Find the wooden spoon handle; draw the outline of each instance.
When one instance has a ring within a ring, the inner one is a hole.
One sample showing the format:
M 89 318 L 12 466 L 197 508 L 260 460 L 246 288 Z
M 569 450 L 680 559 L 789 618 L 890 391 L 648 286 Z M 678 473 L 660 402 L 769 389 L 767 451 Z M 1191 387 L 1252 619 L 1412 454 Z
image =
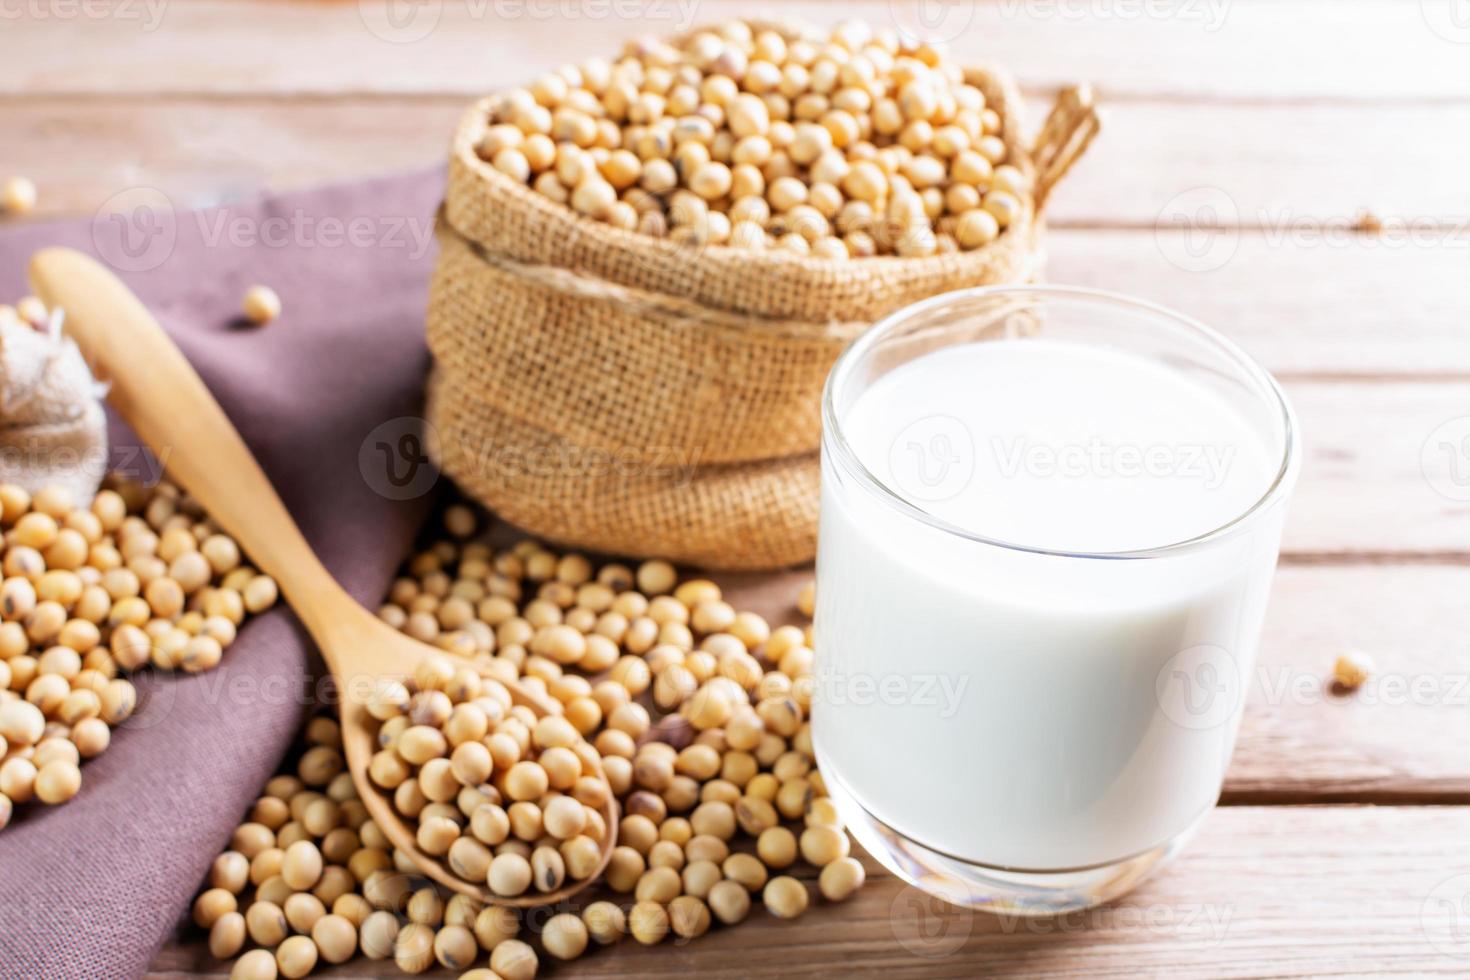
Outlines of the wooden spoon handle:
M 49 248 L 34 255 L 29 270 L 34 290 L 47 305 L 65 310 L 65 331 L 73 337 L 99 377 L 111 382 L 110 402 L 167 467 L 170 477 L 187 489 L 222 527 L 240 541 L 259 568 L 276 579 L 284 595 L 318 640 L 346 605 L 358 608 L 321 564 L 237 431 L 184 356 L 134 294 L 107 269 L 87 255 L 70 249 Z

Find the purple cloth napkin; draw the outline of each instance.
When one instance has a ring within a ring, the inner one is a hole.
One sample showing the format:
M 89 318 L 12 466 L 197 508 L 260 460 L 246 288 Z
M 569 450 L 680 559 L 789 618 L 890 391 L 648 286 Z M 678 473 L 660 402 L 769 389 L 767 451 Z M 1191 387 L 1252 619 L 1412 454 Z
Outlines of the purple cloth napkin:
M 99 255 L 117 270 L 173 335 L 250 445 L 321 558 L 359 602 L 377 604 L 430 506 L 432 474 L 386 473 L 389 453 L 417 424 L 428 357 L 423 340 L 423 316 L 432 261 L 432 219 L 443 188 L 438 174 L 420 173 L 264 199 L 201 212 L 173 212 L 154 191 L 127 192 L 112 211 L 89 221 L 23 225 L 0 233 L 0 303 L 26 296 L 28 256 L 46 245 L 66 245 Z M 289 746 L 313 692 L 314 653 L 296 618 L 283 606 L 248 622 L 216 671 L 197 676 L 145 672 L 137 678 L 141 708 L 114 736 L 110 751 L 85 765 L 83 791 L 69 806 L 21 808 L 0 843 L 0 976 L 8 980 L 140 976 L 188 907 L 210 864 Z M 264 329 L 234 324 L 242 295 L 254 283 L 270 284 L 282 298 L 284 315 Z M 113 465 L 147 476 L 153 469 L 133 451 L 137 440 L 113 420 Z

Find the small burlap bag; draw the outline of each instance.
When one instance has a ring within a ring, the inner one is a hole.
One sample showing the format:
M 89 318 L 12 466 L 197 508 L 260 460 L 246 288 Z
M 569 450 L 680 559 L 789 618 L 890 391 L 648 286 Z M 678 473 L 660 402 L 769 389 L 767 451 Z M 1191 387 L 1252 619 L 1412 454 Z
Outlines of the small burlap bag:
M 1031 179 L 1036 190 L 1018 218 L 991 244 L 972 251 L 917 258 L 881 257 L 835 262 L 775 251 L 758 252 L 711 245 L 697 249 L 590 220 L 496 171 L 474 152 L 489 122 L 489 99 L 468 110 L 454 138 L 445 203 L 439 226 L 440 256 L 431 287 L 426 330 L 436 364 L 429 420 L 439 429 L 443 470 L 504 517 L 555 541 L 605 551 L 663 556 L 716 567 L 769 567 L 808 559 L 814 554 L 820 393 L 827 373 L 841 349 L 872 322 L 907 304 L 950 289 L 1035 279 L 1041 270 L 1041 212 L 1049 193 L 1097 132 L 1097 118 L 1087 89 L 1065 90 L 1035 144 L 1024 141 L 1018 93 L 1007 75 L 991 67 L 966 72 L 1000 116 L 1009 160 Z M 571 466 L 535 479 L 505 468 L 518 447 L 541 459 L 552 453 L 618 461 L 605 468 Z
M 647 461 L 582 447 L 498 412 L 459 387 L 449 374 L 436 370 L 430 379 L 428 412 L 435 425 L 434 452 L 441 466 L 463 490 L 482 501 L 504 519 L 553 541 L 619 555 L 668 557 L 702 567 L 742 569 L 778 568 L 810 559 L 815 550 L 818 474 L 816 453 L 759 462 L 701 466 L 673 453 L 661 461 Z
M 12 317 L 0 317 L 0 482 L 17 484 L 33 492 L 49 486 L 63 486 L 83 505 L 94 496 L 107 465 L 107 429 L 100 398 L 102 388 L 95 380 L 74 342 L 60 334 L 62 315 L 58 310 L 42 329 Z

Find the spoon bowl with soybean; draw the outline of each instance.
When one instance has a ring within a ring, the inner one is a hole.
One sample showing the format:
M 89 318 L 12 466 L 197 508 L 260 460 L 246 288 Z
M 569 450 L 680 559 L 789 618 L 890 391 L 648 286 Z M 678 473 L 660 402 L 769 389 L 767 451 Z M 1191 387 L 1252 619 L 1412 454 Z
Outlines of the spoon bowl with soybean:
M 196 372 L 143 305 L 111 272 L 81 252 L 53 247 L 34 255 L 29 271 L 34 289 L 47 306 L 65 311 L 67 330 L 100 378 L 111 382 L 109 401 L 146 444 L 168 462 L 169 472 L 279 585 L 282 593 L 317 645 L 338 686 L 345 762 L 365 807 L 386 836 L 429 879 L 483 903 L 523 907 L 557 903 L 582 891 L 600 876 L 616 843 L 617 805 L 610 791 L 601 810 L 606 827 L 594 873 L 554 891 L 505 897 L 493 893 L 484 882 L 467 881 L 419 847 L 414 833 L 367 774 L 379 724 L 367 707 L 381 680 L 409 678 L 427 658 L 456 656 L 406 636 L 363 608 L 338 584 L 312 550 L 252 454 Z M 514 704 L 526 706 L 539 717 L 562 713 L 554 698 L 502 678 Z

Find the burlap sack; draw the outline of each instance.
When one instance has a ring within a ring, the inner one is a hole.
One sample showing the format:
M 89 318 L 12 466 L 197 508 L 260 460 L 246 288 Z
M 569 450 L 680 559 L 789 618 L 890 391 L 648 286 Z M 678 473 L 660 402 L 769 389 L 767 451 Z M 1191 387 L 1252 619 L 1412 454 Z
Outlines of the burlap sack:
M 60 335 L 61 315 L 58 311 L 42 330 L 11 316 L 0 317 L 0 482 L 17 484 L 33 492 L 49 486 L 64 486 L 80 504 L 92 500 L 107 465 L 107 434 L 99 387 L 73 341 Z
M 439 233 L 441 253 L 429 296 L 428 337 L 439 375 L 429 417 L 448 446 L 440 462 L 446 472 L 507 518 L 563 543 L 631 554 L 654 554 L 721 567 L 766 567 L 812 557 L 820 394 L 828 369 L 847 343 L 878 318 L 919 299 L 956 288 L 1033 279 L 1040 274 L 1041 211 L 1048 193 L 1097 132 L 1097 118 L 1085 88 L 1065 91 L 1034 146 L 1024 140 L 1019 97 L 1008 75 L 991 67 L 966 73 L 1001 117 L 1010 161 L 1033 179 L 1036 192 L 1016 221 L 992 244 L 974 251 L 921 258 L 879 257 L 843 262 L 709 245 L 698 250 L 587 219 L 495 171 L 474 153 L 488 121 L 488 99 L 467 111 L 454 138 Z M 469 469 L 476 444 L 518 439 L 647 466 L 633 476 L 564 471 L 558 481 L 509 480 L 496 466 Z M 698 466 L 698 476 L 683 481 L 661 476 L 671 458 Z
M 809 560 L 815 552 L 819 468 L 816 453 L 751 463 L 703 466 L 672 453 L 662 461 L 647 461 L 580 446 L 518 421 L 475 398 L 448 375 L 436 370 L 430 379 L 428 411 L 436 429 L 433 450 L 440 465 L 460 486 L 504 519 L 554 542 L 613 554 L 668 557 L 704 568 L 775 569 Z

